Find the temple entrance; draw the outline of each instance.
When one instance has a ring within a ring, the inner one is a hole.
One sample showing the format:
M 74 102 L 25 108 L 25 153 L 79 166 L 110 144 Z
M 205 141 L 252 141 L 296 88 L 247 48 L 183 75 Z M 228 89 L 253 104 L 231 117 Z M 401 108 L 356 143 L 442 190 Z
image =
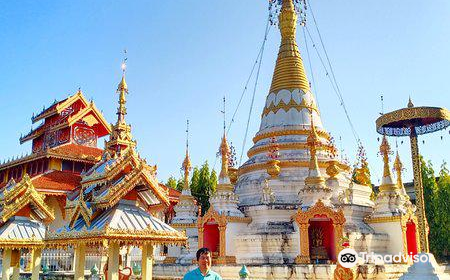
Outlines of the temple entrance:
M 416 255 L 418 250 L 417 249 L 416 229 L 416 224 L 411 220 L 409 220 L 406 224 L 406 230 L 407 250 L 407 254 L 410 255 Z
M 332 220 L 324 215 L 317 215 L 309 220 L 308 235 L 310 241 L 309 246 L 310 258 L 312 263 L 327 263 L 330 259 L 332 262 L 336 261 L 335 239 L 334 228 Z
M 316 204 L 305 211 L 298 209 L 297 214 L 293 217 L 299 229 L 300 239 L 300 254 L 296 257 L 295 262 L 303 264 L 312 263 L 336 263 L 336 254 L 342 250 L 343 226 L 344 228 L 345 218 L 342 209 L 335 210 L 323 204 L 322 200 L 318 200 Z
M 208 222 L 204 224 L 203 239 L 203 247 L 205 247 L 209 249 L 212 253 L 215 258 L 219 255 L 220 245 L 220 233 L 218 223 L 211 219 Z

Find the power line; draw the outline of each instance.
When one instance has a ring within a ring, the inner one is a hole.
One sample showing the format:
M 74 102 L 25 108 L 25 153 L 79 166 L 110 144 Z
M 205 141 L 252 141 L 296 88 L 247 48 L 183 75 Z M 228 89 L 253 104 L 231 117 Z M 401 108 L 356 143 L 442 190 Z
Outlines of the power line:
M 303 32 L 304 41 L 308 59 L 310 72 L 311 74 L 312 81 L 314 88 L 314 92 L 318 101 L 319 100 L 318 89 L 315 81 L 314 74 L 312 67 L 312 64 L 309 51 L 308 43 L 306 35 L 306 32 Z M 319 109 L 320 112 L 320 102 L 317 102 Z
M 253 65 L 249 75 L 242 92 L 237 106 L 233 114 L 231 119 L 227 130 L 227 134 L 228 134 L 231 128 L 231 126 L 234 122 L 235 121 L 235 117 L 237 113 L 242 101 L 246 91 L 247 91 L 249 83 L 256 67 L 256 66 L 262 57 L 262 55 L 264 47 L 267 37 L 267 35 L 270 29 L 269 18 L 268 18 L 265 35 L 264 36 L 263 42 L 260 48 L 256 59 Z
M 267 40 L 267 36 L 270 29 L 270 20 L 268 19 L 266 26 L 264 38 L 261 48 L 259 62 L 257 71 L 255 81 L 252 98 L 249 112 L 247 122 L 245 134 L 242 146 L 239 163 L 239 167 L 242 163 L 242 158 L 243 156 L 246 143 L 250 121 L 253 108 L 256 91 L 257 86 L 259 77 L 260 69 L 261 67 L 265 44 Z
M 346 116 L 348 122 L 352 131 L 352 133 L 357 143 L 361 142 L 356 130 L 351 120 L 343 98 L 341 91 L 339 86 L 329 57 L 324 44 L 319 28 L 310 3 L 308 2 L 309 10 L 310 10 L 313 20 L 323 51 L 324 51 L 327 62 L 330 69 L 331 77 L 330 76 L 327 68 L 315 44 L 308 27 L 305 27 L 310 38 L 322 64 L 325 69 L 327 77 L 328 77 L 337 96 L 343 109 Z

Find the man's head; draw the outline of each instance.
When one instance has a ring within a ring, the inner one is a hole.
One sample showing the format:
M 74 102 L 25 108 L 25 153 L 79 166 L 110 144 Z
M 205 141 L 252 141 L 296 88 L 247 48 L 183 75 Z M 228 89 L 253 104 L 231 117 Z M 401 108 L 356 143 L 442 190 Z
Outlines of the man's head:
M 202 248 L 197 251 L 196 256 L 200 270 L 205 273 L 206 272 L 211 268 L 212 260 L 212 255 L 211 251 L 207 248 Z

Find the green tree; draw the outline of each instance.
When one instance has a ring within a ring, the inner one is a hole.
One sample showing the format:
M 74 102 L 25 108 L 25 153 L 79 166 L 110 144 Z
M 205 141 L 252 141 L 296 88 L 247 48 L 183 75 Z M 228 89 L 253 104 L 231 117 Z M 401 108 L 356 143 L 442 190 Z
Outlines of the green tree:
M 437 192 L 436 203 L 437 209 L 436 216 L 436 223 L 438 227 L 439 239 L 437 242 L 440 250 L 436 252 L 438 259 L 443 260 L 449 257 L 450 243 L 450 189 L 450 176 L 449 171 L 445 162 L 444 162 L 441 167 L 439 175 L 439 179 L 437 183 Z
M 184 178 L 180 178 L 180 180 L 179 178 L 176 184 L 176 189 L 181 192 L 183 190 L 184 184 L 184 180 L 185 182 Z
M 217 177 L 215 171 L 210 171 L 208 162 L 207 161 L 199 168 L 195 166 L 191 180 L 191 190 L 192 194 L 200 204 L 202 208 L 202 215 L 209 209 L 209 199 L 211 195 L 215 192 L 217 181 Z
M 192 172 L 192 176 L 190 180 L 190 187 L 191 193 L 197 201 L 202 207 L 202 215 L 209 209 L 209 199 L 211 195 L 215 193 L 217 184 L 217 175 L 215 170 L 210 171 L 209 165 L 206 160 L 205 163 L 200 167 L 194 167 Z M 180 178 L 178 181 L 171 175 L 166 184 L 170 187 L 182 191 L 184 183 L 184 178 Z
M 440 178 L 437 182 L 434 170 L 431 162 L 426 162 L 422 157 L 421 159 L 422 178 L 424 193 L 425 211 L 430 230 L 429 235 L 429 239 L 430 251 L 435 255 L 438 260 L 442 261 L 445 256 L 448 255 L 450 232 L 448 225 L 450 221 L 450 208 L 449 204 L 450 194 L 450 176 L 445 164 L 443 165 L 439 174 Z
M 169 178 L 166 183 L 166 186 L 171 187 L 169 188 L 177 189 L 177 180 L 172 176 L 170 177 Z

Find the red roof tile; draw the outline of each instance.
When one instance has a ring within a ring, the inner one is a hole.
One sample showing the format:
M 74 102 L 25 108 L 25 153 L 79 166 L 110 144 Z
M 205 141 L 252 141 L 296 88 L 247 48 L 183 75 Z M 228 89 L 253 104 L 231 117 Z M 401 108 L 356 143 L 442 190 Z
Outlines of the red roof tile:
M 161 183 L 159 183 L 159 187 L 160 186 L 166 190 L 168 189 L 169 191 L 169 199 L 172 200 L 178 201 L 181 194 L 181 192 L 180 192 L 175 189 L 169 187 Z
M 78 158 L 78 159 L 96 161 L 100 160 L 100 156 L 101 157 L 103 153 L 103 149 L 101 149 L 94 147 L 90 147 L 71 143 L 53 148 L 49 151 L 52 154 L 59 155 L 63 157 Z
M 81 175 L 70 172 L 53 170 L 49 172 L 36 177 L 32 178 L 32 182 L 35 188 L 41 191 L 62 191 L 66 192 L 75 189 L 79 185 L 81 180 Z

